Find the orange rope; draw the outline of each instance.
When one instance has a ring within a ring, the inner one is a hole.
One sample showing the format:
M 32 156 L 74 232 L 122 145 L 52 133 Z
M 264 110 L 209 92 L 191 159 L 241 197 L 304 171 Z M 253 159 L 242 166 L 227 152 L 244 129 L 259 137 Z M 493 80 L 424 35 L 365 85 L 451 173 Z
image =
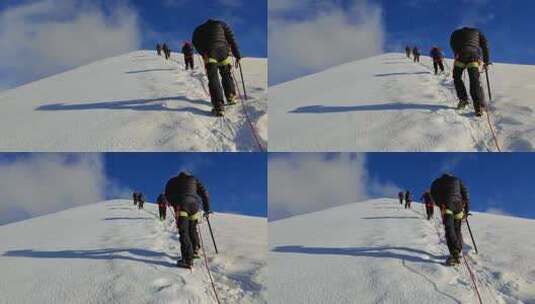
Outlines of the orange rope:
M 242 108 L 242 110 L 246 117 L 246 119 L 252 132 L 253 136 L 258 147 L 261 152 L 264 152 L 265 150 L 259 139 L 259 136 L 245 107 L 245 103 L 242 97 L 242 95 L 236 78 L 236 74 L 232 70 L 232 77 L 235 85 L 238 92 L 238 97 L 239 97 Z
M 199 233 L 199 238 L 200 238 L 203 255 L 206 269 L 207 269 L 208 275 L 210 279 L 212 288 L 214 292 L 215 298 L 218 304 L 221 304 L 215 285 L 209 266 L 207 257 L 202 236 L 202 232 L 200 230 Z

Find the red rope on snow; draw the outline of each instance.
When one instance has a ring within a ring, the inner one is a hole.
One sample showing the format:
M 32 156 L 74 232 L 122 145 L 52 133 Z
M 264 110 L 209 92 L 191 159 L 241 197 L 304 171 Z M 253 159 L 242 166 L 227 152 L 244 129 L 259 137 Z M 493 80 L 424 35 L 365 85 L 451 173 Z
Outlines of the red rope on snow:
M 261 152 L 265 152 L 265 149 L 261 143 L 260 139 L 259 141 L 259 136 L 245 107 L 245 103 L 242 97 L 241 90 L 240 91 L 239 85 L 236 78 L 236 74 L 232 70 L 232 77 L 234 81 L 234 83 L 238 92 L 238 97 L 239 97 L 242 108 L 242 110 L 246 117 L 246 119 L 252 132 L 253 136 L 258 147 Z
M 462 255 L 466 267 L 470 275 L 470 277 L 472 281 L 474 289 L 478 298 L 480 304 L 482 304 L 483 303 L 477 286 L 475 276 L 470 267 L 464 255 Z
M 485 107 L 485 111 L 487 115 L 487 121 L 493 137 L 495 143 L 497 148 L 498 152 L 502 152 L 501 148 L 498 141 L 497 136 L 490 119 L 490 113 L 487 108 L 488 107 Z
M 465 266 L 469 272 L 470 278 L 473 284 L 473 289 L 478 298 L 480 304 L 483 304 L 480 293 L 477 287 L 475 276 L 470 268 L 466 259 L 465 255 L 463 255 L 462 254 L 465 265 Z M 439 230 L 436 225 L 433 225 L 440 241 L 442 241 L 442 237 Z
M 208 275 L 210 279 L 212 288 L 214 292 L 215 298 L 218 304 L 221 304 L 221 302 L 219 298 L 211 272 L 209 268 L 208 260 L 207 258 L 201 231 L 199 231 L 199 237 L 201 242 L 201 246 L 203 254 L 205 264 L 206 270 L 207 268 Z

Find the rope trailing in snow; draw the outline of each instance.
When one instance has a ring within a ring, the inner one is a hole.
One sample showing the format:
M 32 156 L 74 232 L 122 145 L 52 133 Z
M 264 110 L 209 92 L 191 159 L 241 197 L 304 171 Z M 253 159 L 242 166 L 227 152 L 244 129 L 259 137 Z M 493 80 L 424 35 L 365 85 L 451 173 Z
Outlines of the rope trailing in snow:
M 231 70 L 233 80 L 235 85 L 238 92 L 238 97 L 240 101 L 242 108 L 242 112 L 243 112 L 245 116 L 256 144 L 261 152 L 265 152 L 266 148 L 264 147 L 259 139 L 259 135 L 258 135 L 253 123 L 245 107 L 245 104 L 242 98 L 241 91 L 239 85 L 237 81 L 236 76 L 233 70 Z M 208 91 L 202 78 L 199 78 L 202 88 L 207 98 L 210 98 L 210 94 Z M 171 59 L 171 60 L 180 65 L 181 64 L 177 61 Z M 242 78 L 242 82 L 244 81 Z
M 477 286 L 476 281 L 475 275 L 473 273 L 468 263 L 464 254 L 462 255 L 464 260 L 465 266 L 467 269 L 471 280 L 473 284 L 473 289 L 478 298 L 480 304 L 483 304 L 480 293 Z M 442 237 L 438 228 L 437 225 L 433 225 L 440 241 L 442 241 Z
M 215 298 L 218 304 L 221 304 L 215 285 L 212 274 L 210 270 L 206 253 L 203 240 L 202 233 L 203 232 L 199 231 L 199 237 L 201 242 L 201 246 L 203 254 L 205 266 L 207 270 L 208 275 L 210 279 L 212 288 L 215 296 Z
M 463 256 L 464 263 L 470 275 L 470 277 L 472 281 L 474 289 L 478 298 L 480 304 L 482 304 L 483 303 L 477 286 L 475 276 L 466 259 L 465 255 L 461 255 Z
M 501 148 L 498 141 L 496 133 L 490 119 L 490 113 L 486 107 L 485 106 L 485 111 L 487 115 L 487 121 L 493 137 L 495 144 L 497 148 L 498 152 L 502 152 Z
M 256 129 L 253 124 L 251 119 L 245 106 L 245 102 L 243 98 L 242 99 L 242 94 L 239 85 L 237 81 L 236 75 L 233 70 L 232 73 L 232 77 L 235 85 L 238 92 L 238 97 L 239 97 L 242 108 L 242 110 L 246 117 L 246 119 L 252 132 L 253 136 L 258 147 L 261 152 L 265 152 L 265 149 L 261 143 L 259 139 L 259 135 L 257 133 Z M 244 81 L 242 78 L 242 82 Z

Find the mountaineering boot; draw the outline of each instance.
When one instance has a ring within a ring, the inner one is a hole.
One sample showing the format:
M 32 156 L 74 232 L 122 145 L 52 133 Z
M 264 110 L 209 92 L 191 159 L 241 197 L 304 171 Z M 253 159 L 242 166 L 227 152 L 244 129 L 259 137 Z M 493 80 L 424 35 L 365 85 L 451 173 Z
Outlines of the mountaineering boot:
M 448 266 L 455 266 L 460 264 L 460 261 L 458 257 L 457 258 L 453 256 L 449 256 L 446 261 L 445 264 Z
M 231 95 L 227 100 L 228 101 L 227 105 L 234 105 L 238 102 L 236 102 L 236 97 L 235 95 Z
M 468 101 L 466 100 L 460 100 L 457 106 L 457 109 L 460 110 L 464 109 L 468 104 Z
M 224 110 L 222 109 L 213 108 L 212 110 L 212 114 L 218 117 L 220 117 L 224 116 Z
M 180 268 L 192 269 L 192 263 L 189 263 L 182 259 L 178 261 L 177 262 L 176 266 Z
M 475 112 L 475 116 L 477 117 L 481 117 L 482 115 L 482 110 L 480 109 L 476 109 Z

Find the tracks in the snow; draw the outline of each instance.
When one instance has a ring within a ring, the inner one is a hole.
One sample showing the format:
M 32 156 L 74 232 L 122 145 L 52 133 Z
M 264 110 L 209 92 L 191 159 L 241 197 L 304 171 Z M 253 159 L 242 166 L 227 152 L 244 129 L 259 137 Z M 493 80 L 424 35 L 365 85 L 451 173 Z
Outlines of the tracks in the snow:
M 487 106 L 485 109 L 487 127 L 481 126 L 481 122 L 477 118 L 476 121 L 471 120 L 469 121 L 463 120 L 463 123 L 467 126 L 471 133 L 471 137 L 472 137 L 476 146 L 480 150 L 485 150 L 489 152 L 496 151 L 501 152 L 502 150 L 493 124 L 491 121 L 491 113 L 489 110 L 490 105 L 487 101 Z M 448 73 L 439 77 L 439 92 L 446 100 L 452 104 L 456 104 L 456 94 L 455 90 L 452 86 L 452 80 L 449 79 L 452 73 Z M 421 62 L 418 64 L 427 70 L 433 73 L 435 69 Z M 478 129 L 484 134 L 476 134 Z

